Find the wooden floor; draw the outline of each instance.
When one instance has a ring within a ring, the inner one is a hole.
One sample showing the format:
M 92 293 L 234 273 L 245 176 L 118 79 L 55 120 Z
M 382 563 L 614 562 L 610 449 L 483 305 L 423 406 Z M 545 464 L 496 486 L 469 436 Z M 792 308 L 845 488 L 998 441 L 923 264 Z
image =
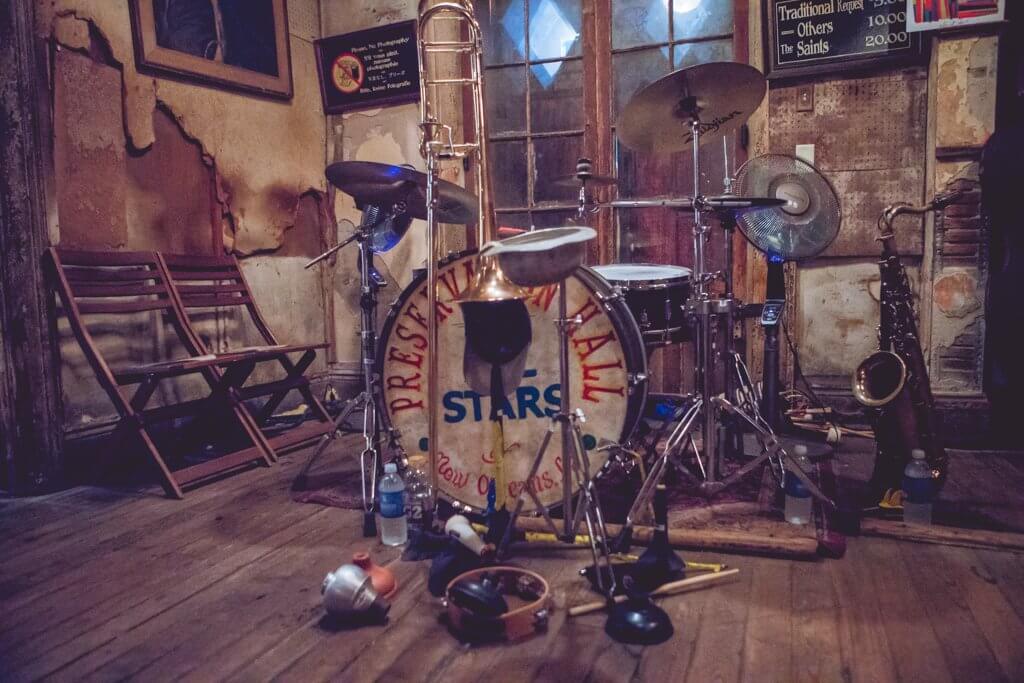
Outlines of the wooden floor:
M 191 492 L 183 502 L 163 499 L 158 489 L 128 492 L 87 486 L 33 500 L 0 500 L 0 680 L 263 680 L 278 677 L 285 680 L 604 681 L 1024 681 L 1024 563 L 1018 554 L 851 538 L 845 559 L 808 562 L 718 556 L 741 570 L 740 580 L 725 586 L 662 601 L 677 629 L 672 641 L 650 649 L 617 645 L 604 634 L 602 614 L 570 620 L 558 609 L 546 635 L 519 645 L 469 648 L 460 644 L 437 623 L 438 606 L 425 589 L 427 564 L 397 562 L 397 551 L 372 546 L 378 562 L 390 561 L 402 584 L 386 626 L 336 631 L 323 625 L 319 589 L 323 576 L 363 547 L 359 513 L 291 502 L 288 488 L 305 455 L 297 453 L 273 468 L 253 470 Z M 554 583 L 558 608 L 589 596 L 575 573 L 584 560 L 577 550 L 522 560 Z M 992 468 L 988 468 L 991 487 L 1005 486 Z M 708 554 L 686 553 L 691 559 L 711 559 Z

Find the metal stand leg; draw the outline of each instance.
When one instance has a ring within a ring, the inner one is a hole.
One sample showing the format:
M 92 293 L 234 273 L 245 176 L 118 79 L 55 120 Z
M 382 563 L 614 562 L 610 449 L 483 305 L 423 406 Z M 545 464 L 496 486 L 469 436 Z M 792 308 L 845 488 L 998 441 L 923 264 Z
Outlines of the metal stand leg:
M 497 554 L 499 558 L 506 557 L 509 544 L 524 503 L 523 493 L 529 496 L 547 524 L 550 532 L 565 543 L 573 543 L 581 523 L 585 524 L 589 540 L 599 589 L 611 600 L 616 588 L 606 530 L 596 490 L 590 475 L 590 462 L 583 444 L 579 425 L 586 421 L 581 410 L 572 410 L 569 383 L 569 339 L 571 325 L 581 322 L 567 318 L 567 283 L 564 279 L 559 285 L 559 316 L 557 321 L 560 343 L 560 391 L 561 397 L 559 413 L 554 416 L 534 459 L 527 481 L 531 481 L 539 470 L 555 430 L 560 431 L 563 469 L 562 531 L 558 526 L 535 492 L 528 485 L 517 495 L 511 518 L 499 545 Z M 611 585 L 604 585 L 606 577 Z
M 363 421 L 362 432 L 364 447 L 360 454 L 362 504 L 364 512 L 364 536 L 376 536 L 376 526 L 374 516 L 377 474 L 380 459 L 378 448 L 380 427 L 377 412 L 376 393 L 377 385 L 374 369 L 376 354 L 376 327 L 377 293 L 379 286 L 372 276 L 373 263 L 370 243 L 373 227 L 378 221 L 382 213 L 379 207 L 371 205 L 364 209 L 362 219 L 354 239 L 358 245 L 358 260 L 360 272 L 360 331 L 361 365 L 363 384 L 362 392 L 348 402 L 343 410 L 334 420 L 334 431 L 322 437 L 315 452 L 311 456 L 293 483 L 293 490 L 300 490 L 305 487 L 310 469 L 331 442 L 341 435 L 341 427 L 350 415 L 358 408 L 363 408 Z

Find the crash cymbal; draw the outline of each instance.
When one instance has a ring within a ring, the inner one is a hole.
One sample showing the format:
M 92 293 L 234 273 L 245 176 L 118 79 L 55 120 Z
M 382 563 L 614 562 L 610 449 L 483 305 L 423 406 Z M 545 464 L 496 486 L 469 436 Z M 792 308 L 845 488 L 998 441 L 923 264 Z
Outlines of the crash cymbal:
M 355 199 L 358 206 L 366 204 L 391 205 L 401 202 L 406 204 L 407 213 L 414 218 L 426 219 L 426 192 L 427 178 L 424 173 L 411 168 L 374 162 L 356 161 L 344 161 L 332 164 L 326 168 L 326 175 L 331 184 Z M 469 224 L 477 221 L 477 199 L 474 194 L 448 181 L 439 180 L 437 186 L 438 200 L 437 209 L 438 221 L 445 223 Z
M 641 152 L 674 152 L 689 148 L 692 143 L 691 122 L 695 116 L 700 122 L 701 142 L 717 141 L 719 137 L 738 129 L 758 107 L 766 92 L 766 81 L 762 73 L 752 66 L 731 62 L 712 62 L 675 71 L 641 89 L 627 104 L 617 123 L 617 133 L 624 145 Z
M 590 187 L 606 187 L 613 186 L 618 184 L 618 179 L 614 177 L 585 173 L 580 173 L 571 175 L 558 177 L 549 182 L 553 187 L 563 188 L 578 189 L 583 181 Z

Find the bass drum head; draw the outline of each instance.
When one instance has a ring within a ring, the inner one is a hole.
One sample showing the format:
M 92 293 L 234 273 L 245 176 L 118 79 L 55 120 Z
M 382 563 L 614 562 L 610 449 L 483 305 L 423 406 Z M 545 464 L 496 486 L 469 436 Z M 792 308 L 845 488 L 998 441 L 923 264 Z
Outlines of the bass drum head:
M 646 358 L 641 333 L 623 300 L 614 296 L 610 286 L 590 269 L 582 266 L 568 281 L 568 316 L 580 316 L 583 321 L 570 338 L 570 383 L 573 409 L 581 408 L 587 421 L 581 425 L 585 445 L 590 451 L 592 476 L 607 458 L 591 450 L 604 440 L 622 442 L 634 431 L 647 395 Z M 489 398 L 472 391 L 463 377 L 465 330 L 461 309 L 454 299 L 470 284 L 476 263 L 475 252 L 447 259 L 438 269 L 438 362 L 441 379 L 436 470 L 440 494 L 478 510 L 486 509 L 488 483 L 495 475 Z M 507 395 L 503 406 L 507 495 L 509 502 L 529 484 L 546 506 L 562 501 L 561 435 L 555 432 L 537 474 L 527 483 L 530 467 L 560 403 L 558 332 L 554 322 L 558 313 L 558 285 L 530 288 L 527 303 L 533 333 L 522 383 Z M 416 277 L 390 309 L 382 333 L 377 366 L 381 379 L 382 414 L 385 426 L 399 430 L 398 444 L 407 453 L 427 450 L 427 375 L 428 355 L 426 274 Z M 533 509 L 532 499 L 524 495 L 524 510 Z

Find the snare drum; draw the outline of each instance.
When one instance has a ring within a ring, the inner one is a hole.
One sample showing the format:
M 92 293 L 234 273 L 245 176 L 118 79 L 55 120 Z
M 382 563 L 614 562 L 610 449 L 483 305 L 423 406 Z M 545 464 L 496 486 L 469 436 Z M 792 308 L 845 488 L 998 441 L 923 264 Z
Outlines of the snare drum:
M 611 284 L 621 290 L 629 309 L 633 313 L 647 346 L 657 346 L 678 342 L 689 338 L 683 307 L 689 297 L 691 269 L 682 266 L 649 264 L 608 264 L 592 268 Z

